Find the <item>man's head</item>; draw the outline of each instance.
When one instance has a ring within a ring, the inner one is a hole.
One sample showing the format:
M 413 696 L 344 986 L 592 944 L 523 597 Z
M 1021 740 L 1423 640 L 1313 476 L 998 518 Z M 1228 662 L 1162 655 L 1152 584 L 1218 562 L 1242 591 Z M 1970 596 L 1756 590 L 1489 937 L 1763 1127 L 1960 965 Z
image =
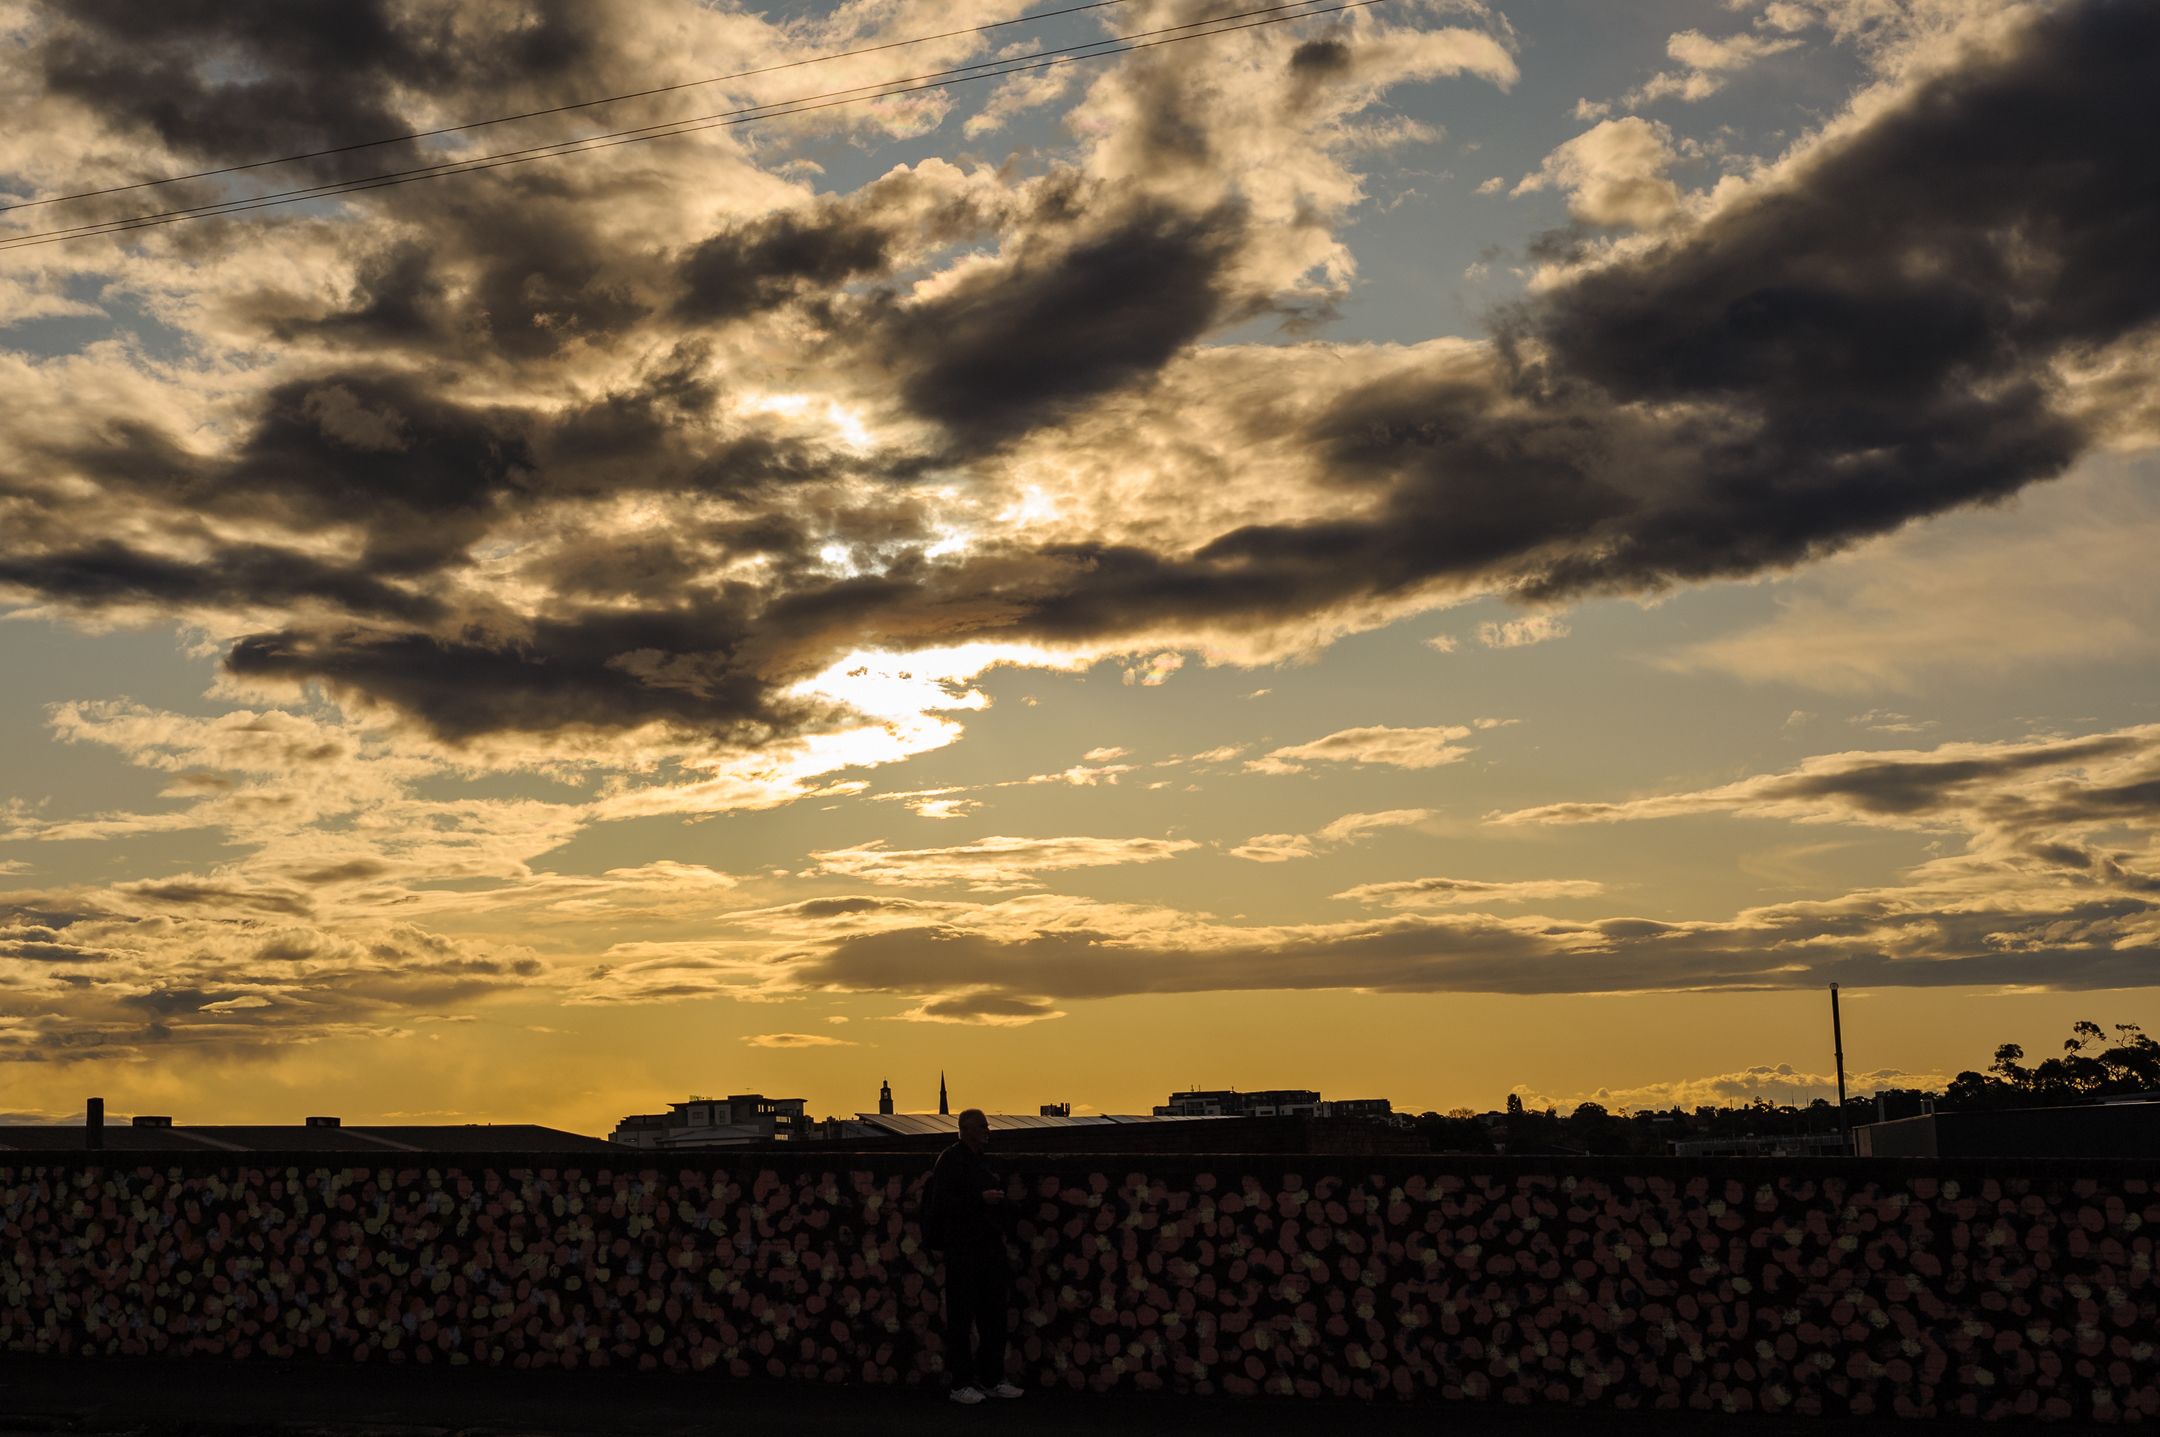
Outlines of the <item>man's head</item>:
M 980 1109 L 970 1108 L 958 1114 L 958 1130 L 960 1140 L 974 1151 L 980 1153 L 987 1145 L 989 1130 L 986 1116 Z

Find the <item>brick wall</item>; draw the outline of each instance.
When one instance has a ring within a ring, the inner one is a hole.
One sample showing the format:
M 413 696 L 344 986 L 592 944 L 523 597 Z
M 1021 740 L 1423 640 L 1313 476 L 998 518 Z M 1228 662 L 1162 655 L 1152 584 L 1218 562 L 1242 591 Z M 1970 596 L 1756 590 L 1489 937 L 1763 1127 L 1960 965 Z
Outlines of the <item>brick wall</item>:
M 1671 1161 L 1139 1156 L 1014 1157 L 1017 1378 L 1034 1386 L 1709 1410 L 2120 1420 L 2160 1417 L 2154 1239 L 2160 1208 L 2150 1169 L 2121 1165 L 1757 1161 L 1698 1167 Z M 0 1351 L 710 1371 L 722 1376 L 897 1384 L 937 1379 L 936 1261 L 920 1250 L 908 1215 L 928 1159 L 904 1154 L 670 1158 L 647 1166 L 541 1154 L 326 1166 L 320 1159 L 0 1160 Z

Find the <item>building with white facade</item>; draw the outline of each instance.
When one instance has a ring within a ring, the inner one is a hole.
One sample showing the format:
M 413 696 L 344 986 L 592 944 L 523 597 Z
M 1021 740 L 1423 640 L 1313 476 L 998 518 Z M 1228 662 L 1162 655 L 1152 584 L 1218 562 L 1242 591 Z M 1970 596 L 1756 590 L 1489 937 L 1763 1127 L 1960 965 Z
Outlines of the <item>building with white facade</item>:
M 1226 1090 L 1190 1090 L 1172 1093 L 1167 1103 L 1155 1106 L 1152 1113 L 1159 1117 L 1208 1116 L 1246 1116 L 1251 1117 L 1318 1116 L 1321 1105 L 1320 1093 L 1312 1090 L 1257 1090 L 1249 1092 Z
M 618 1145 L 654 1149 L 721 1147 L 784 1140 L 808 1140 L 821 1126 L 807 1116 L 805 1098 L 769 1098 L 761 1094 L 735 1094 L 723 1099 L 697 1097 L 671 1104 L 667 1113 L 625 1116 L 618 1124 L 609 1139 Z

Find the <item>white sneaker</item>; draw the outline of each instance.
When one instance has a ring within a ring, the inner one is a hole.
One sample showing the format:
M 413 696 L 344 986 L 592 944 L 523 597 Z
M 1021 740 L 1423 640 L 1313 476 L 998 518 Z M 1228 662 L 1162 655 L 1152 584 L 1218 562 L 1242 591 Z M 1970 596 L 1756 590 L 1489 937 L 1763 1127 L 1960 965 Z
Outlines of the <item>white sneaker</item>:
M 986 1400 L 985 1394 L 979 1389 L 971 1385 L 953 1389 L 950 1393 L 950 1400 L 966 1405 L 979 1404 Z
M 1024 1390 L 1007 1381 L 1002 1381 L 988 1390 L 988 1395 L 1003 1399 L 1016 1399 L 1024 1396 Z

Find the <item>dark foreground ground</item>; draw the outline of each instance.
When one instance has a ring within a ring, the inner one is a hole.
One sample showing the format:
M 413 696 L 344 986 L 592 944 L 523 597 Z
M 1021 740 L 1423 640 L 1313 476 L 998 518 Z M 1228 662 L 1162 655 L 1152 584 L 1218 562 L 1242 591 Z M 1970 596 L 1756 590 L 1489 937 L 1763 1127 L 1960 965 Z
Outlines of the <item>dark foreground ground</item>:
M 618 1433 L 632 1437 L 794 1435 L 817 1437 L 830 1433 L 1016 1433 L 1270 1437 L 1563 1437 L 1939 1437 L 1945 1433 L 2036 1434 L 2107 1430 L 2060 1424 L 1744 1418 L 1698 1413 L 1578 1413 L 1326 1400 L 1245 1400 L 1036 1392 L 1016 1401 L 957 1408 L 939 1392 L 759 1383 L 623 1372 L 488 1372 L 471 1368 L 354 1368 L 203 1361 L 58 1361 L 0 1356 L 0 1433 L 316 1433 L 378 1437 L 529 1437 Z
M 808 1386 L 649 1374 L 482 1371 L 469 1368 L 368 1368 L 192 1361 L 61 1361 L 0 1357 L 0 1433 L 366 1434 L 370 1437 L 538 1437 L 542 1434 L 625 1434 L 629 1437 L 955 1433 L 1099 1434 L 1264 1437 L 1437 1437 L 1609 1437 L 1936 1437 L 1944 1433 L 2055 1434 L 2087 1430 L 2066 1424 L 1994 1424 L 1710 1416 L 1702 1414 L 1596 1414 L 1445 1406 L 1035 1393 L 1016 1401 L 957 1407 L 941 1393 Z

